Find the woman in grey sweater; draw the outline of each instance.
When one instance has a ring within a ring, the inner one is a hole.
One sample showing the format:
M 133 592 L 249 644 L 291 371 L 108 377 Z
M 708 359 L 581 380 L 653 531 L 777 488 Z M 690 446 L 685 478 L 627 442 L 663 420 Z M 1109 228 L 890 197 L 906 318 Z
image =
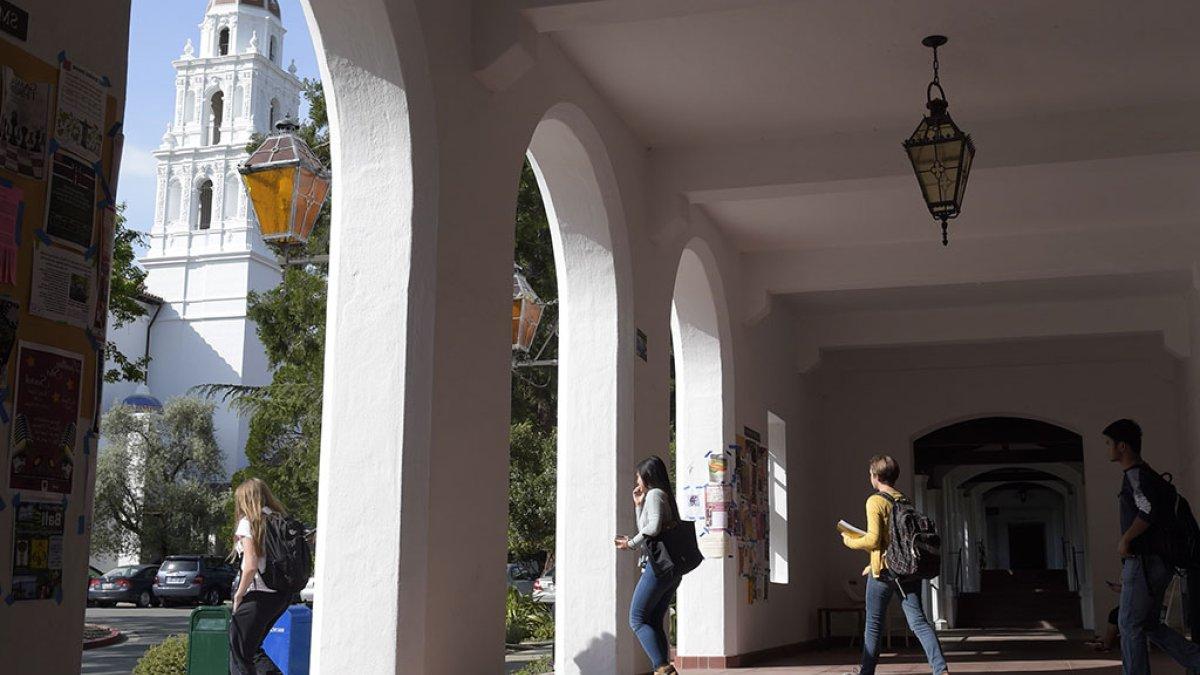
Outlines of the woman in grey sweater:
M 665 462 L 657 456 L 652 456 L 639 464 L 636 470 L 633 498 L 637 514 L 638 531 L 633 537 L 617 536 L 614 543 L 618 549 L 640 551 L 639 562 L 643 572 L 633 594 L 630 610 L 630 625 L 654 667 L 656 675 L 670 675 L 677 672 L 669 660 L 669 645 L 663 622 L 673 596 L 681 581 L 681 576 L 675 571 L 658 578 L 647 560 L 646 543 L 649 538 L 657 537 L 663 530 L 680 521 Z

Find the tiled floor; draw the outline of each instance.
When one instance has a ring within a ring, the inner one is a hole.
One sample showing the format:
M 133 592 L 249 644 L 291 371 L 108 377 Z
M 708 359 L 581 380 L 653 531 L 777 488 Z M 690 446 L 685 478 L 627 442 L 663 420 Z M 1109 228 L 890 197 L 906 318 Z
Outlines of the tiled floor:
M 1083 671 L 1091 675 L 1121 675 L 1120 658 L 1116 651 L 1097 655 L 1082 644 L 1083 636 L 1066 636 L 1054 631 L 948 631 L 939 634 L 951 671 L 955 673 L 977 672 L 1033 674 Z M 860 655 L 858 650 L 838 649 L 807 654 L 756 667 L 731 670 L 688 670 L 685 675 L 779 675 L 857 672 Z M 901 673 L 930 673 L 923 655 L 914 638 L 909 648 L 903 648 L 903 639 L 894 643 L 895 652 L 887 650 L 876 671 L 882 675 L 893 675 Z M 1183 669 L 1162 654 L 1153 654 L 1154 673 L 1166 674 L 1183 673 Z

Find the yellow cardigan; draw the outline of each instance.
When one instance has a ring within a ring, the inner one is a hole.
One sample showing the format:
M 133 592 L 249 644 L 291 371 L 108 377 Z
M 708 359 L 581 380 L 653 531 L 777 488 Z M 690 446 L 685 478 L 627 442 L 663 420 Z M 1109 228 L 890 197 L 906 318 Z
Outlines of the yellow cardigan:
M 878 578 L 883 569 L 887 569 L 884 555 L 890 541 L 890 527 L 893 504 L 879 494 L 872 494 L 866 502 L 867 535 L 857 537 L 843 533 L 844 544 L 849 548 L 856 550 L 864 550 L 870 552 L 870 561 L 869 570 L 874 578 Z M 885 488 L 888 493 L 898 499 L 903 498 L 903 494 L 893 488 Z

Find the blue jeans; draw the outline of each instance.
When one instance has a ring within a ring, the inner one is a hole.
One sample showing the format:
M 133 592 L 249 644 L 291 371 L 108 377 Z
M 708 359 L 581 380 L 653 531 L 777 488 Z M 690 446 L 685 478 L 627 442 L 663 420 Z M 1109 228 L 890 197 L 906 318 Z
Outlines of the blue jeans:
M 1126 675 L 1144 675 L 1150 673 L 1147 639 L 1191 672 L 1200 669 L 1200 645 L 1188 641 L 1180 634 L 1161 622 L 1161 614 L 1165 594 L 1175 572 L 1157 555 L 1146 555 L 1124 558 L 1122 570 L 1122 586 L 1118 620 L 1120 630 L 1123 671 Z
M 868 575 L 866 594 L 866 611 L 863 659 L 859 675 L 873 675 L 879 658 L 883 634 L 883 627 L 889 603 L 894 593 L 898 590 L 896 581 L 888 578 L 878 579 Z M 933 674 L 940 675 L 948 670 L 947 665 L 935 632 L 925 616 L 921 602 L 919 583 L 905 584 L 903 588 L 902 606 L 909 626 L 922 645 Z
M 655 669 L 669 664 L 669 643 L 663 623 L 673 595 L 682 580 L 676 573 L 661 579 L 657 577 L 647 563 L 633 593 L 630 609 L 629 624 Z

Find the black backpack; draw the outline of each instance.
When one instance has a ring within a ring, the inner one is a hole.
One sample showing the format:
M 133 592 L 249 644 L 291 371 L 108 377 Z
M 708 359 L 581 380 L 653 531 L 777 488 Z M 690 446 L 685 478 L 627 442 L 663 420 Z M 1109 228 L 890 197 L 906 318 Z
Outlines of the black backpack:
M 1172 512 L 1164 532 L 1165 545 L 1167 562 L 1178 569 L 1200 569 L 1200 528 L 1187 500 L 1180 494 L 1173 483 L 1173 476 L 1169 473 L 1163 473 L 1162 477 L 1168 489 L 1172 504 Z
M 889 543 L 885 555 L 888 570 L 900 580 L 932 579 L 940 575 L 941 561 L 941 540 L 934 521 L 918 511 L 907 498 L 897 499 L 886 493 L 878 493 L 892 504 L 891 525 Z
M 264 570 L 261 574 L 263 581 L 274 591 L 294 594 L 306 587 L 312 569 L 312 557 L 305 526 L 293 518 L 277 514 L 265 514 L 264 519 L 263 555 L 266 561 Z

